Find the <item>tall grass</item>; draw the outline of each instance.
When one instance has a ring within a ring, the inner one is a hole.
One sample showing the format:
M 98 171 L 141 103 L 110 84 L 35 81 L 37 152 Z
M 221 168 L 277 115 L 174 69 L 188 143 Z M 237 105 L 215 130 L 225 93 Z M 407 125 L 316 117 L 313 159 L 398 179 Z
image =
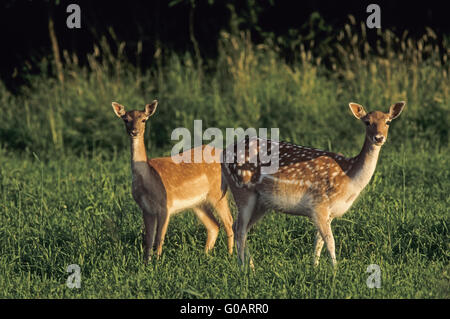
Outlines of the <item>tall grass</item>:
M 360 133 L 349 118 L 347 104 L 351 101 L 359 102 L 369 109 L 387 109 L 393 101 L 407 100 L 407 110 L 395 126 L 402 131 L 402 139 L 425 143 L 444 145 L 448 143 L 449 103 L 449 54 L 447 42 L 439 43 L 431 29 L 420 38 L 415 40 L 405 34 L 398 38 L 390 30 L 378 29 L 376 43 L 371 45 L 364 24 L 359 27 L 351 20 L 331 43 L 328 54 L 332 63 L 330 68 L 324 65 L 322 57 L 314 56 L 314 43 L 300 43 L 292 48 L 297 58 L 289 63 L 279 55 L 280 49 L 270 40 L 257 45 L 252 42 L 248 33 L 242 31 L 222 32 L 218 44 L 219 57 L 199 67 L 192 55 L 155 52 L 155 65 L 146 71 L 132 65 L 124 54 L 125 42 L 118 42 L 112 48 L 104 38 L 86 58 L 88 64 L 80 65 L 77 55 L 64 52 L 66 82 L 62 84 L 48 73 L 48 59 L 41 61 L 43 73 L 30 78 L 30 86 L 21 88 L 21 95 L 13 96 L 0 82 L 0 99 L 3 111 L 3 120 L 0 126 L 0 143 L 8 149 L 24 150 L 41 154 L 85 153 L 93 151 L 106 153 L 126 147 L 126 138 L 111 109 L 111 101 L 117 100 L 130 108 L 138 108 L 154 98 L 159 98 L 160 106 L 152 121 L 148 140 L 158 150 L 170 150 L 170 132 L 178 126 L 192 128 L 194 119 L 202 119 L 205 126 L 224 127 L 279 127 L 282 139 L 322 147 L 343 149 L 352 144 L 341 141 L 358 141 Z

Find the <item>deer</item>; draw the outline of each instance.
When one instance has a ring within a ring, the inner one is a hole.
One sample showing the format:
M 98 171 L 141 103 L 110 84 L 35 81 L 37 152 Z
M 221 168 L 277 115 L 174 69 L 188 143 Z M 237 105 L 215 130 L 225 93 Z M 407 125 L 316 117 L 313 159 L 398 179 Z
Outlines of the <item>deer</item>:
M 233 221 L 227 198 L 224 194 L 220 162 L 221 150 L 205 145 L 197 146 L 203 150 L 209 151 L 214 160 L 217 156 L 220 160 L 207 162 L 202 158 L 200 163 L 195 163 L 193 155 L 197 148 L 190 149 L 182 153 L 188 152 L 191 160 L 178 163 L 174 162 L 171 157 L 148 158 L 144 141 L 144 134 L 147 120 L 155 113 L 159 101 L 155 100 L 146 106 L 143 111 L 138 110 L 126 111 L 124 106 L 116 102 L 112 102 L 112 106 L 116 115 L 123 120 L 130 141 L 131 153 L 132 196 L 142 211 L 144 224 L 143 235 L 144 263 L 150 260 L 155 246 L 157 258 L 161 256 L 163 243 L 167 230 L 170 217 L 182 211 L 193 210 L 196 215 L 207 231 L 205 250 L 206 255 L 214 247 L 219 231 L 219 224 L 213 213 L 215 209 L 223 224 L 228 238 L 227 242 L 229 254 L 233 254 L 233 234 L 232 225 Z
M 369 182 L 375 170 L 381 147 L 386 142 L 390 123 L 400 115 L 406 103 L 402 101 L 392 105 L 387 113 L 380 111 L 366 112 L 362 105 L 355 103 L 349 103 L 350 110 L 356 118 L 362 121 L 366 128 L 365 140 L 360 153 L 354 157 L 347 158 L 341 154 L 297 145 L 291 143 L 255 137 L 247 137 L 226 147 L 222 155 L 222 172 L 236 203 L 238 213 L 233 227 L 239 263 L 244 264 L 247 260 L 254 269 L 252 258 L 246 245 L 247 234 L 253 225 L 265 215 L 269 209 L 288 214 L 308 217 L 313 223 L 316 229 L 313 266 L 318 266 L 322 249 L 325 242 L 334 270 L 336 266 L 335 243 L 331 227 L 332 220 L 343 216 L 349 209 Z M 278 169 L 272 174 L 262 170 L 263 165 L 260 160 L 261 146 L 271 149 L 279 148 L 271 154 L 278 160 Z M 245 151 L 239 157 L 236 150 L 240 147 Z M 256 152 L 256 160 L 250 161 L 251 153 Z M 232 159 L 227 164 L 226 156 Z

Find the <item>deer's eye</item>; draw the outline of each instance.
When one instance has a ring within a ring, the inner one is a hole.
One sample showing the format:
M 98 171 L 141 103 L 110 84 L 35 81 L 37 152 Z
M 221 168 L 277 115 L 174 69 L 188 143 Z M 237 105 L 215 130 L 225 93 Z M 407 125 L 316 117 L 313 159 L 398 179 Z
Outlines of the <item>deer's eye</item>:
M 144 119 L 143 118 L 142 123 L 145 123 L 147 121 Z
M 386 122 L 386 125 L 390 125 L 391 121 L 390 120 Z
M 370 121 L 366 120 L 363 121 L 366 126 L 369 126 L 370 125 Z

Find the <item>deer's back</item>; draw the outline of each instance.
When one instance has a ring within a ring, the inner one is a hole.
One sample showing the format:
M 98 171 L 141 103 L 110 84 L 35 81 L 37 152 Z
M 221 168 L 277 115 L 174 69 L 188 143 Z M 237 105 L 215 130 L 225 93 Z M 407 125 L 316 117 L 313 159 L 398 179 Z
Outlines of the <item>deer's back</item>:
M 336 211 L 336 215 L 341 215 L 349 208 L 357 195 L 351 189 L 351 184 L 347 172 L 351 165 L 351 159 L 347 159 L 339 154 L 296 145 L 284 142 L 275 142 L 258 138 L 248 141 L 242 153 L 238 152 L 236 146 L 231 145 L 227 150 L 234 150 L 234 161 L 222 164 L 229 183 L 233 183 L 239 188 L 243 188 L 258 193 L 260 201 L 263 206 L 288 213 L 310 216 L 313 209 L 318 206 L 324 206 Z M 274 155 L 278 157 L 278 169 L 270 174 L 264 174 L 261 169 L 263 165 L 259 160 L 255 163 L 249 162 L 251 151 L 248 146 L 257 141 L 259 145 L 255 148 L 258 153 L 261 143 L 266 143 L 269 150 L 272 143 L 278 143 L 279 149 Z
M 169 157 L 155 158 L 148 161 L 148 164 L 151 168 L 159 177 L 166 193 L 167 201 L 167 205 L 171 211 L 177 211 L 195 206 L 205 201 L 212 196 L 218 196 L 221 191 L 221 172 L 220 163 L 216 162 L 210 163 L 203 161 L 199 163 L 194 163 L 194 154 L 195 148 L 184 152 L 191 156 L 191 163 L 184 162 L 176 163 Z M 208 146 L 200 146 L 202 151 L 206 148 L 210 148 L 213 155 L 217 153 L 220 157 L 220 150 L 213 149 Z

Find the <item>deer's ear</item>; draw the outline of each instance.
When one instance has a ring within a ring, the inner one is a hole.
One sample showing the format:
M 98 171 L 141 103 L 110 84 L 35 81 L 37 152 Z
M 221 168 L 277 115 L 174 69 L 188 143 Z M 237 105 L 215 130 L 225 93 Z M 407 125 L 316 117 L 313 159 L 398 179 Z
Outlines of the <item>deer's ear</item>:
M 366 115 L 367 114 L 363 106 L 359 104 L 351 102 L 350 104 L 349 102 L 349 106 L 353 114 L 356 118 L 360 119 Z
M 391 120 L 392 120 L 398 117 L 404 108 L 404 106 L 407 104 L 403 101 L 396 103 L 390 107 L 389 114 Z
M 146 105 L 145 108 L 145 114 L 147 117 L 147 118 L 151 116 L 155 113 L 158 103 L 158 102 L 159 101 L 155 100 L 151 103 Z
M 112 102 L 112 106 L 115 113 L 119 118 L 122 118 L 123 114 L 124 116 L 126 112 L 124 106 L 119 104 L 115 102 Z

